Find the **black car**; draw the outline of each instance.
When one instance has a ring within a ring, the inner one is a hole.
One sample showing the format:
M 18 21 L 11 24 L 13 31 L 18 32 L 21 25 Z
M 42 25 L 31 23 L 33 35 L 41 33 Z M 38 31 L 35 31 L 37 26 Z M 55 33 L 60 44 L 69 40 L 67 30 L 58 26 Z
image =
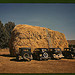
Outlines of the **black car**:
M 46 48 L 36 48 L 33 52 L 33 59 L 36 60 L 48 60 L 50 58 L 48 53 L 48 49 Z
M 62 53 L 61 48 L 48 48 L 49 57 L 51 57 L 51 59 L 60 59 L 64 57 Z
M 31 48 L 19 48 L 19 52 L 16 56 L 16 59 L 19 60 L 23 59 L 29 61 L 31 61 L 32 57 Z
M 64 51 L 62 52 L 64 56 L 64 58 L 75 58 L 75 48 L 64 48 Z

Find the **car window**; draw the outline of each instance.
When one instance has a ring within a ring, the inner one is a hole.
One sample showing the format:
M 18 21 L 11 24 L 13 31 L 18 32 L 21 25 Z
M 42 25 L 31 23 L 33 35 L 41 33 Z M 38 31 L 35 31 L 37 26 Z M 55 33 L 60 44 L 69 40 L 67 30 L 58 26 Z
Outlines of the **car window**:
M 57 48 L 57 49 L 54 50 L 60 51 L 61 51 L 61 50 Z
M 42 52 L 47 51 L 47 49 L 42 49 Z
M 67 51 L 70 51 L 70 49 L 67 49 Z
M 41 51 L 39 49 L 35 49 L 35 51 Z
M 74 51 L 73 47 L 72 49 L 71 47 L 71 51 Z
M 28 49 L 24 49 L 23 51 L 30 51 Z

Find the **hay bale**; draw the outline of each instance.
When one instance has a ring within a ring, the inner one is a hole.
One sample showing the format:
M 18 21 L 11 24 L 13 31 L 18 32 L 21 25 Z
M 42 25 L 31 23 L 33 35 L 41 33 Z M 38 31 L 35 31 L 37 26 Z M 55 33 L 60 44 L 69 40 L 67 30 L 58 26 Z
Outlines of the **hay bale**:
M 12 56 L 16 55 L 17 52 L 18 54 L 19 48 L 24 47 L 30 47 L 32 49 L 32 53 L 34 49 L 37 48 L 48 48 L 48 39 L 46 29 L 48 30 L 48 33 L 51 41 L 52 47 L 58 48 L 58 47 L 62 49 L 62 51 L 64 47 L 68 47 L 68 43 L 66 39 L 64 34 L 57 31 L 54 31 L 50 29 L 42 27 L 37 26 L 25 25 L 16 25 L 12 32 L 10 42 L 9 49 L 10 47 L 10 53 Z

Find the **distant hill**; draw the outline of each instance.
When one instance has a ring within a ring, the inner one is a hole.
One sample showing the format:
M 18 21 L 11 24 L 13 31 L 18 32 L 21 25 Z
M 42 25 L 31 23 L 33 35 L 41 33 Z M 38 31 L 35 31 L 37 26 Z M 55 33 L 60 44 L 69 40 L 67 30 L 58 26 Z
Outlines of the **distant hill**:
M 71 45 L 75 45 L 75 40 L 67 40 L 70 46 Z

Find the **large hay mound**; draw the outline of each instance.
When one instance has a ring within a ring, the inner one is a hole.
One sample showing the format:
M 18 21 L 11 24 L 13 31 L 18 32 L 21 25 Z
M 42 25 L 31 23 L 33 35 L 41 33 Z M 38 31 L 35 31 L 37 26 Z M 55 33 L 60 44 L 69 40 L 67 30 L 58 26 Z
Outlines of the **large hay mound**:
M 16 25 L 12 32 L 11 37 L 9 48 L 10 48 L 10 53 L 12 56 L 16 55 L 17 52 L 18 54 L 19 48 L 24 47 L 30 47 L 32 49 L 32 53 L 34 49 L 37 48 L 48 48 L 49 44 L 48 45 L 48 39 L 47 35 L 48 33 L 51 41 L 50 42 L 51 44 L 50 45 L 53 47 L 58 48 L 58 47 L 62 49 L 62 51 L 64 47 L 68 47 L 68 43 L 66 39 L 64 34 L 57 31 L 54 31 L 48 28 L 41 27 L 28 25 Z

